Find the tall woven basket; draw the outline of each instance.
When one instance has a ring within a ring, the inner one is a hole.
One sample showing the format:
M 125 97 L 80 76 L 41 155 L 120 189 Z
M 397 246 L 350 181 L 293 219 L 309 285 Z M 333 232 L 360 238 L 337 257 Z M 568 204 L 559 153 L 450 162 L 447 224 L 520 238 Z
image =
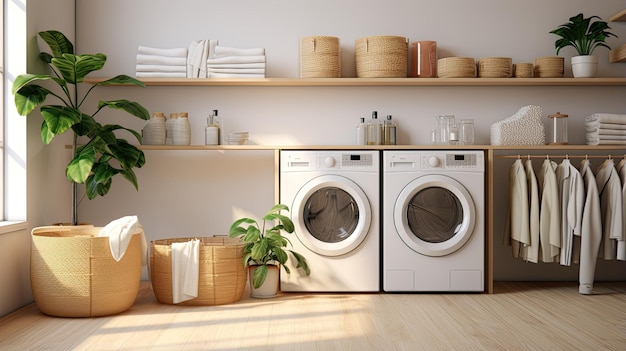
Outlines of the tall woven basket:
M 113 258 L 109 245 L 109 237 L 96 237 L 101 228 L 90 226 L 49 226 L 32 229 L 31 264 L 31 285 L 36 304 L 44 314 L 61 317 L 92 317 L 116 314 L 127 310 L 133 305 L 138 293 L 141 276 L 141 231 L 134 234 L 124 255 L 119 262 Z
M 330 36 L 310 36 L 301 38 L 300 48 L 301 70 L 301 78 L 341 78 L 341 66 L 339 38 Z
M 357 39 L 355 43 L 357 77 L 362 78 L 406 78 L 408 69 L 408 38 L 397 36 L 373 36 Z
M 199 257 L 199 270 L 198 297 L 193 299 L 178 303 L 178 305 L 218 305 L 227 304 L 239 301 L 242 297 L 246 286 L 247 270 L 242 263 L 245 244 L 238 240 L 225 237 L 208 237 L 206 238 L 197 238 L 201 241 Z M 162 239 L 151 242 L 150 257 L 150 272 L 153 289 L 158 301 L 164 304 L 173 304 L 172 285 L 172 243 L 192 240 L 192 238 L 176 238 L 174 239 Z

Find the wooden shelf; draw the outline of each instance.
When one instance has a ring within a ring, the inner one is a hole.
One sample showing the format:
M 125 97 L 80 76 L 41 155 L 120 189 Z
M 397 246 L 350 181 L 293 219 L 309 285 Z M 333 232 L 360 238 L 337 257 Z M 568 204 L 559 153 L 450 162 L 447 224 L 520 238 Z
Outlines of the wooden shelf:
M 626 9 L 623 9 L 623 10 L 615 14 L 609 18 L 609 21 L 614 22 L 626 22 Z
M 293 78 L 256 78 L 252 79 L 240 78 L 142 78 L 140 80 L 148 86 L 265 86 L 269 87 L 328 86 L 626 86 L 626 78 L 616 78 L 611 78 L 309 78 L 305 79 Z M 84 83 L 95 84 L 108 78 L 85 78 Z
M 212 146 L 200 145 L 187 145 L 183 146 L 175 145 L 139 145 L 138 147 L 143 150 L 177 150 L 181 151 L 186 150 L 200 150 L 217 151 L 240 150 L 483 150 L 506 151 L 524 150 L 525 151 L 550 151 L 554 150 L 573 151 L 580 150 L 578 151 L 624 150 L 624 145 L 564 145 L 508 146 L 478 145 L 432 145 L 428 144 L 426 145 L 216 145 Z

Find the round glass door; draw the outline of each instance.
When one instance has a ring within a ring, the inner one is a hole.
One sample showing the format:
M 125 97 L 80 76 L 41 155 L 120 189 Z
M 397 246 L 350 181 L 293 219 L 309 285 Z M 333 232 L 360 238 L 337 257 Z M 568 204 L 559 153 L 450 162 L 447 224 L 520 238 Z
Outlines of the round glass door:
M 454 252 L 463 246 L 471 236 L 474 228 L 475 216 L 475 210 L 473 202 L 468 192 L 458 181 L 443 175 L 428 175 L 414 180 L 403 189 L 398 197 L 394 211 L 394 221 L 399 234 L 403 241 L 416 252 L 430 256 L 442 256 Z
M 356 248 L 365 238 L 368 234 L 371 220 L 371 208 L 366 196 L 360 187 L 349 179 L 333 175 L 316 177 L 304 185 L 297 194 L 291 208 L 292 217 L 295 227 L 296 236 L 308 249 L 321 255 L 334 256 L 346 254 Z

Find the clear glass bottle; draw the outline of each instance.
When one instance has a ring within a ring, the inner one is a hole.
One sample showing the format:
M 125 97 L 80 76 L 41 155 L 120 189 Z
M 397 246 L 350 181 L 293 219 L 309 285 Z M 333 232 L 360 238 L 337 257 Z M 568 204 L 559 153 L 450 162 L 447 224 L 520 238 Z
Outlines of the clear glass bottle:
M 440 115 L 436 117 L 438 124 L 439 133 L 439 137 L 438 144 L 448 144 L 449 138 L 450 128 L 454 123 L 455 115 Z
M 393 120 L 391 115 L 387 115 L 387 119 L 384 121 L 383 128 L 383 134 L 384 138 L 383 141 L 384 145 L 396 145 L 396 126 Z
M 449 133 L 448 144 L 451 145 L 455 145 L 459 144 L 459 128 L 457 124 L 453 124 L 449 126 Z
M 377 111 L 372 111 L 372 117 L 370 121 L 366 126 L 367 133 L 366 139 L 368 145 L 381 145 L 381 139 L 382 129 L 377 116 Z
M 363 116 L 361 119 L 360 117 L 360 122 L 356 127 L 356 144 L 359 145 L 365 145 L 367 144 L 366 139 L 366 128 L 365 119 Z
M 175 122 L 173 132 L 173 145 L 191 145 L 191 128 L 190 123 L 188 119 L 188 112 L 181 112 Z
M 463 119 L 459 121 L 459 144 L 464 145 L 474 145 L 474 119 Z

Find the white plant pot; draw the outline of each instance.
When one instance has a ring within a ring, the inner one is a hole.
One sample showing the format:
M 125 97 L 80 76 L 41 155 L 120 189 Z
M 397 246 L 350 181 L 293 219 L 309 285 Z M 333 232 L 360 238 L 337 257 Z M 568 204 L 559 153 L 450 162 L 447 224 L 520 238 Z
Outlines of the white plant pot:
M 595 77 L 596 75 L 598 63 L 598 59 L 596 56 L 588 55 L 581 56 L 575 56 L 571 58 L 572 71 L 574 78 L 588 78 Z
M 275 265 L 268 265 L 268 273 L 264 282 L 259 288 L 254 288 L 252 281 L 254 271 L 258 266 L 249 266 L 249 280 L 251 291 L 251 297 L 258 298 L 272 298 L 276 296 L 278 291 L 279 277 L 279 266 Z

